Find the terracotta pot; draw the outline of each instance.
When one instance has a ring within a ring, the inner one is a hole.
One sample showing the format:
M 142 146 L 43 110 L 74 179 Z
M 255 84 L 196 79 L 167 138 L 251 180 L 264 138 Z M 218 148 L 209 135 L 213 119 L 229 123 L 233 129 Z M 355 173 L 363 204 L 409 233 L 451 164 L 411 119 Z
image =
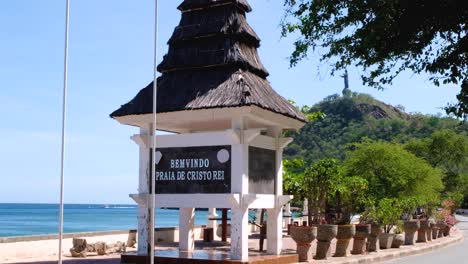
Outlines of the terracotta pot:
M 392 244 L 392 246 L 390 247 L 395 248 L 400 248 L 400 246 L 404 244 L 405 240 L 405 236 L 402 234 L 398 234 L 394 236 Z
M 433 221 L 429 221 L 429 226 L 426 230 L 426 237 L 428 241 L 432 241 L 432 233 L 433 227 L 432 229 Z
M 330 241 L 336 237 L 337 235 L 338 230 L 338 226 L 336 225 L 318 225 L 317 228 L 317 240 L 320 241 Z
M 430 230 L 430 222 L 427 220 L 420 220 L 419 223 L 420 223 L 420 227 L 418 230 L 417 243 L 423 243 L 427 242 L 427 230 Z
M 438 230 L 439 232 L 438 228 L 435 223 L 431 223 L 432 237 L 433 240 L 436 240 L 438 236 Z
M 440 238 L 444 236 L 444 229 L 446 228 L 446 224 L 443 222 L 437 222 L 437 224 L 436 225 L 439 230 L 438 234 L 438 238 Z
M 292 239 L 296 242 L 297 246 L 297 253 L 299 256 L 299 260 L 300 262 L 304 262 L 308 261 L 308 253 L 310 249 L 311 245 L 311 242 L 316 238 L 317 234 L 317 227 L 291 226 L 290 230 L 291 236 Z
M 379 237 L 383 232 L 382 226 L 377 224 L 372 224 L 371 227 L 371 233 L 368 239 L 368 251 L 371 252 L 375 252 L 379 251 L 380 247 L 379 242 Z
M 379 237 L 380 249 L 388 249 L 392 247 L 393 239 L 394 241 L 395 234 L 391 233 L 382 233 Z
M 414 245 L 414 237 L 416 232 L 419 228 L 420 226 L 420 222 L 418 221 L 406 221 L 404 222 L 405 240 L 405 245 Z
M 356 230 L 355 225 L 338 225 L 338 229 L 336 239 L 337 237 L 336 250 L 334 256 L 335 257 L 344 257 L 348 255 L 348 249 L 350 241 L 354 236 L 356 232 Z
M 371 225 L 369 224 L 359 224 L 355 226 L 356 230 L 356 233 L 354 237 L 353 246 L 353 248 L 351 254 L 357 255 L 366 253 L 366 241 L 371 231 Z
M 338 226 L 336 225 L 318 225 L 317 236 L 317 249 L 316 254 L 314 258 L 317 259 L 327 259 L 327 257 L 331 255 L 330 252 L 330 248 L 331 240 L 336 237 L 338 230 Z
M 356 226 L 354 225 L 338 225 L 337 229 L 337 233 L 336 238 L 339 239 L 350 239 L 354 237 L 356 233 Z
M 451 226 L 452 225 L 447 224 L 446 225 L 443 231 L 444 236 L 450 236 Z

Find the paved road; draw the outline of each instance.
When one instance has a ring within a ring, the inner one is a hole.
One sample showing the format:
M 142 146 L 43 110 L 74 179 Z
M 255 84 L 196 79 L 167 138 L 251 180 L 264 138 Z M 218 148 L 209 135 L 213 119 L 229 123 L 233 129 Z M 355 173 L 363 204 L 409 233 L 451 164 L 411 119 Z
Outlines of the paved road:
M 433 252 L 420 255 L 412 256 L 393 260 L 385 263 L 388 264 L 437 264 L 442 263 L 446 264 L 457 263 L 468 263 L 468 216 L 457 216 L 457 218 L 460 222 L 458 225 L 458 227 L 463 233 L 465 237 L 464 241 L 455 245 L 448 246 L 448 247 L 436 250 Z

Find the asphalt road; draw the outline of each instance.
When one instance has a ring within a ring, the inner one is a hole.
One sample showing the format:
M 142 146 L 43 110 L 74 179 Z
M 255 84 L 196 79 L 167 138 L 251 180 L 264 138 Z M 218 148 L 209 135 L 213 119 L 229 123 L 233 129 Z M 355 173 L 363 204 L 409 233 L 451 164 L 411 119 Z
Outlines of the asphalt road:
M 457 215 L 457 219 L 461 222 L 456 226 L 464 233 L 465 239 L 463 242 L 440 249 L 438 249 L 430 253 L 429 253 L 396 259 L 385 263 L 386 264 L 432 264 L 436 264 L 468 263 L 468 216 L 461 216 Z

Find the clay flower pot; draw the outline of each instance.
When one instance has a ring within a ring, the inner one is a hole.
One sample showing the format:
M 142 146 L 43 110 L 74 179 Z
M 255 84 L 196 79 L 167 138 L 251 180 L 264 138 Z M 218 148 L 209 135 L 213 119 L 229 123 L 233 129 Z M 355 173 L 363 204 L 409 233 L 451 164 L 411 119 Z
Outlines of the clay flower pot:
M 312 241 L 316 238 L 317 234 L 317 227 L 291 226 L 290 230 L 291 238 L 296 242 L 297 246 L 297 252 L 299 256 L 299 260 L 300 262 L 304 262 L 308 261 L 308 253 L 310 249 Z
M 439 231 L 438 232 L 438 238 L 440 238 L 444 236 L 444 229 L 446 228 L 446 224 L 443 222 L 437 222 L 437 224 L 436 225 Z
M 338 225 L 338 229 L 336 238 L 337 238 L 336 250 L 334 256 L 335 257 L 344 257 L 348 255 L 347 249 L 348 249 L 349 244 L 350 240 L 355 236 L 356 230 L 355 225 Z
M 426 235 L 427 241 L 432 241 L 432 230 L 433 230 L 432 226 L 433 222 L 431 221 L 429 221 L 429 226 L 426 230 Z
M 318 225 L 317 234 L 317 242 L 318 240 L 316 254 L 314 258 L 319 260 L 320 259 L 326 259 L 330 254 L 330 245 L 332 240 L 336 237 L 338 230 L 338 226 L 336 225 Z
M 364 254 L 366 250 L 366 240 L 370 234 L 371 232 L 371 225 L 369 224 L 358 224 L 356 226 L 355 225 L 356 233 L 354 237 L 353 248 L 351 254 L 357 255 L 362 254 Z
M 451 227 L 452 227 L 451 225 L 447 224 L 446 225 L 443 231 L 444 236 L 450 236 Z
M 394 236 L 391 247 L 394 248 L 400 248 L 400 246 L 404 244 L 405 238 L 406 237 L 402 234 L 398 234 Z
M 436 240 L 438 236 L 438 232 L 439 230 L 437 226 L 436 227 L 436 223 L 431 223 L 432 235 L 432 239 L 435 240 Z
M 379 237 L 380 249 L 387 249 L 391 248 L 395 234 L 391 233 L 382 233 Z
M 405 245 L 414 245 L 414 237 L 416 232 L 419 228 L 420 226 L 420 222 L 418 221 L 406 221 L 404 222 L 405 240 Z
M 371 252 L 376 252 L 378 251 L 380 247 L 379 242 L 379 237 L 383 232 L 382 226 L 377 224 L 372 224 L 371 227 L 371 233 L 368 239 L 368 246 L 369 244 L 368 251 Z
M 423 243 L 427 242 L 427 230 L 431 229 L 430 228 L 430 222 L 427 220 L 419 220 L 420 226 L 418 230 L 417 243 Z

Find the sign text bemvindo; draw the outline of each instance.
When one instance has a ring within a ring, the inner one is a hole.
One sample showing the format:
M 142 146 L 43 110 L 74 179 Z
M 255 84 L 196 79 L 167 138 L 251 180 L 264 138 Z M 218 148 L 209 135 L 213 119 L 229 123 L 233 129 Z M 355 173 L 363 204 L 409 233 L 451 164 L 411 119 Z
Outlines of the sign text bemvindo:
M 157 194 L 171 194 L 194 193 L 230 193 L 231 189 L 231 146 L 204 146 L 202 147 L 164 148 L 158 148 L 155 155 L 156 167 L 155 180 L 156 184 L 155 186 Z

